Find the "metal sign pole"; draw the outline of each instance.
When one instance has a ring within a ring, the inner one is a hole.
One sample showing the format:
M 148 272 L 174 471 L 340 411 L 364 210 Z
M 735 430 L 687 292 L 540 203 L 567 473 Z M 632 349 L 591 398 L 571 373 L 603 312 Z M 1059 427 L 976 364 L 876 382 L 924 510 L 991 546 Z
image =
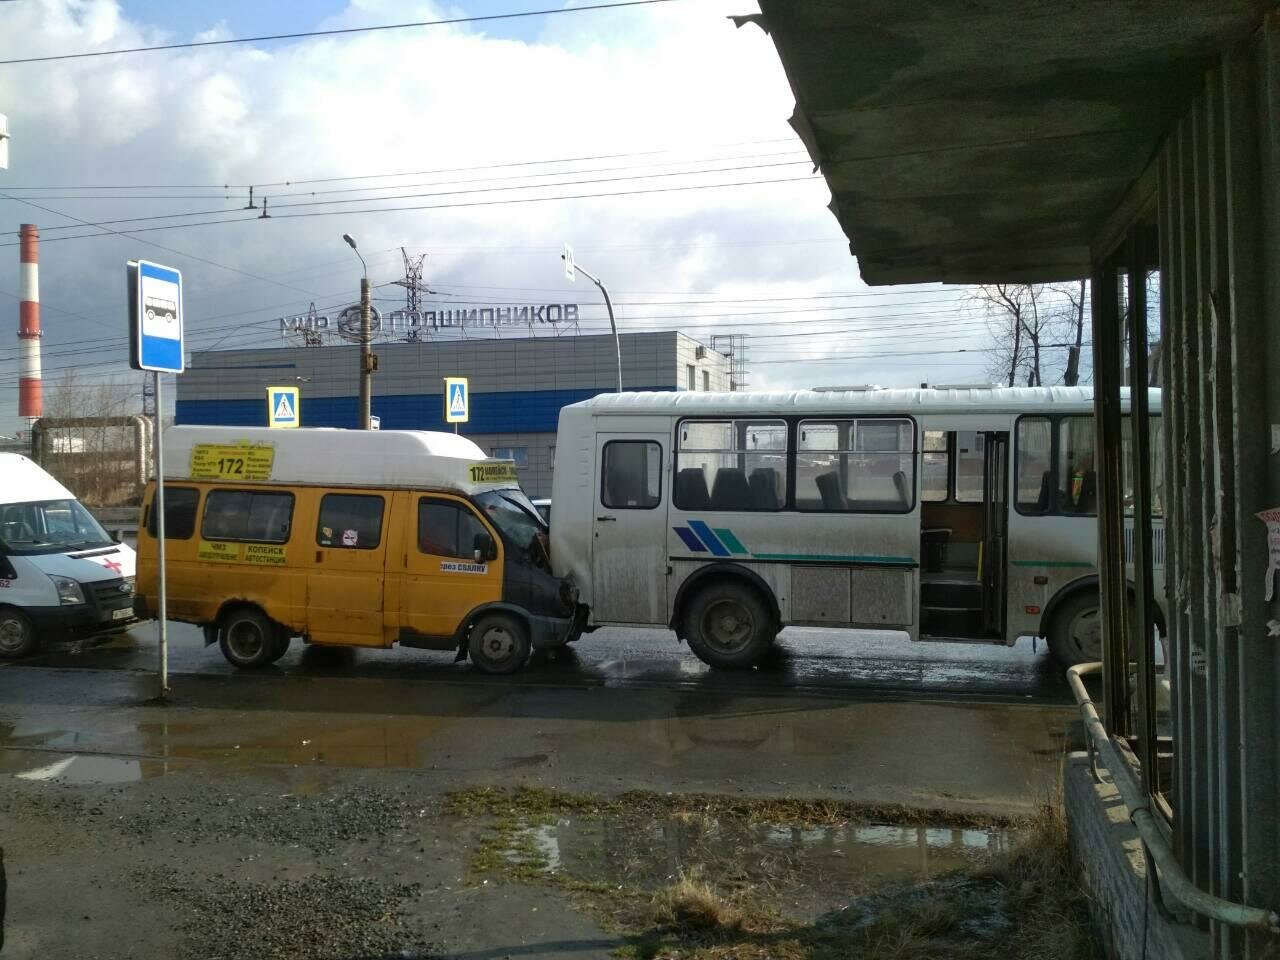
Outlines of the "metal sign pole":
M 156 519 L 158 578 L 158 591 L 159 665 L 160 681 L 159 696 L 162 700 L 169 695 L 168 672 L 166 562 L 166 547 L 162 413 L 161 376 L 160 372 L 153 372 L 155 401 L 154 457 L 155 461 L 155 495 L 153 499 L 153 512 Z

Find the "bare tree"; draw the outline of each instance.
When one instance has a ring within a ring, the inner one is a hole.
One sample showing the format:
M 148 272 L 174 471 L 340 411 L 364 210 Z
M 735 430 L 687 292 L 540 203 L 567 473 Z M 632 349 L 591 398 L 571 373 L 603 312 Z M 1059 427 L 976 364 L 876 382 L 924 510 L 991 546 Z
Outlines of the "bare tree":
M 1042 284 L 996 284 L 979 285 L 971 296 L 985 315 L 991 340 L 987 349 L 990 375 L 1011 387 L 1021 382 L 1031 387 L 1043 384 L 1044 351 L 1049 338 L 1052 316 L 1045 308 L 1045 288 Z
M 1069 342 L 1066 366 L 1063 376 L 1063 384 L 1069 386 L 1077 386 L 1081 378 L 1080 367 L 1082 352 L 1085 316 L 1085 308 L 1088 296 L 1087 280 L 1082 279 L 1073 284 L 1060 284 L 1052 286 L 1050 290 L 1065 302 L 1056 310 L 1062 321 L 1054 327 L 1060 328 L 1063 335 L 1057 338 Z
M 136 469 L 137 441 L 135 433 L 119 421 L 138 411 L 138 389 L 135 383 L 119 380 L 86 383 L 74 369 L 68 369 L 53 384 L 44 401 L 41 426 L 47 433 L 40 454 L 42 465 L 87 504 L 101 506 L 131 502 L 137 495 Z

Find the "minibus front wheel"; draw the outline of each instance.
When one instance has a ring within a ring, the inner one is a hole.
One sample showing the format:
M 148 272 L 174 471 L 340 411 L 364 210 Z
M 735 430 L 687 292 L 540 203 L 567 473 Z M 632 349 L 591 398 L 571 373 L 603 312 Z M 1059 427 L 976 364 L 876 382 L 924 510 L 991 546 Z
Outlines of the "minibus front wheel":
M 511 674 L 523 667 L 530 657 L 531 647 L 529 632 L 524 623 L 510 615 L 502 613 L 489 613 L 481 616 L 473 625 L 468 638 L 468 653 L 473 664 L 484 673 L 498 675 Z
M 219 644 L 224 657 L 236 667 L 249 669 L 265 666 L 275 661 L 283 652 L 279 628 L 260 611 L 253 607 L 241 606 L 230 610 L 222 617 Z
M 38 643 L 38 637 L 31 619 L 18 609 L 6 606 L 0 608 L 0 659 L 17 659 L 28 655 L 35 650 Z

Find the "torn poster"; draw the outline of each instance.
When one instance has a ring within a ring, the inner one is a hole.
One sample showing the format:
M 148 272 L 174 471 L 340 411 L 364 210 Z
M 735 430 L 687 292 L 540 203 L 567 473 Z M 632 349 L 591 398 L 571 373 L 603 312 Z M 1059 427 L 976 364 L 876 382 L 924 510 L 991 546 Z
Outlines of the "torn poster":
M 1268 565 L 1266 573 L 1265 598 L 1269 603 L 1273 597 L 1275 573 L 1280 569 L 1280 507 L 1257 512 L 1256 516 L 1266 524 L 1268 532 Z

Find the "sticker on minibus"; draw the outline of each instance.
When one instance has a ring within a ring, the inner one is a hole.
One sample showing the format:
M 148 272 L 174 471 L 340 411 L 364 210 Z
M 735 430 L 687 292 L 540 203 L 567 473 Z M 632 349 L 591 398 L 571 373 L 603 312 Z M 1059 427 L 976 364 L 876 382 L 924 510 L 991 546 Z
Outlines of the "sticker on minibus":
M 518 482 L 518 476 L 514 463 L 506 462 L 496 462 L 494 463 L 477 463 L 469 466 L 469 476 L 472 483 L 495 483 Z
M 286 561 L 286 549 L 283 545 L 263 544 L 245 544 L 243 558 L 245 563 L 264 565 L 284 565 Z
M 487 564 L 478 564 L 467 562 L 442 561 L 440 565 L 441 572 L 454 572 L 476 574 L 483 574 L 487 573 Z
M 197 558 L 204 561 L 225 562 L 237 562 L 240 558 L 240 544 L 231 542 L 212 542 L 201 540 L 197 548 Z
M 223 480 L 264 481 L 270 479 L 274 461 L 274 446 L 266 444 L 252 444 L 246 442 L 234 444 L 197 444 L 192 447 L 190 466 L 191 480 Z

